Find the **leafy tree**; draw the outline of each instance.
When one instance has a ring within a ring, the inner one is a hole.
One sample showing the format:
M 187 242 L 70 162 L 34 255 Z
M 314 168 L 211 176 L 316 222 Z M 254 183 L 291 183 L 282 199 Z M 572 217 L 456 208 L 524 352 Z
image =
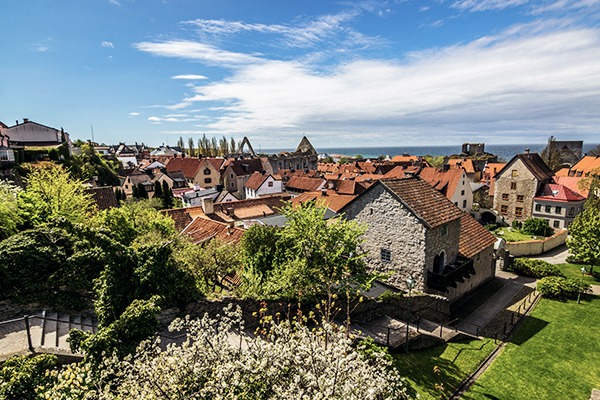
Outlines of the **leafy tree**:
M 524 221 L 523 226 L 523 232 L 529 235 L 544 236 L 549 236 L 551 229 L 547 220 L 542 218 L 529 218 Z
M 22 222 L 21 212 L 19 208 L 18 195 L 22 191 L 20 187 L 13 185 L 12 182 L 4 181 L 0 181 L 0 240 L 6 239 L 8 237 L 17 232 L 17 228 Z
M 236 143 L 234 138 L 232 137 L 230 141 L 230 149 L 229 147 L 230 153 L 236 153 Z
M 547 145 L 544 149 L 540 155 L 541 157 L 552 171 L 556 172 L 563 167 L 564 163 L 560 154 L 560 150 L 556 145 L 556 141 L 554 135 L 549 137 Z
M 191 136 L 189 139 L 188 137 L 188 142 L 189 156 L 191 157 L 195 156 L 194 140 Z
M 438 168 L 443 166 L 444 162 L 444 158 L 441 156 L 432 156 L 428 154 L 424 156 L 424 159 L 433 167 Z
M 81 351 L 85 354 L 84 363 L 90 363 L 97 369 L 104 358 L 114 354 L 121 359 L 126 356 L 134 353 L 141 341 L 151 338 L 158 328 L 158 321 L 156 317 L 161 311 L 159 305 L 161 301 L 160 296 L 153 296 L 147 300 L 134 300 L 117 319 L 108 324 L 100 326 L 96 334 L 75 329 L 71 330 L 69 337 L 70 347 L 73 353 Z
M 7 400 L 15 400 L 43 398 L 38 396 L 38 388 L 53 381 L 53 377 L 46 373 L 57 364 L 57 358 L 55 355 L 43 354 L 32 357 L 17 355 L 6 360 L 0 369 L 0 398 Z
M 161 200 L 162 202 L 162 185 L 160 181 L 156 181 L 154 184 L 154 194 L 153 198 L 156 198 Z
M 241 246 L 234 243 L 226 243 L 217 239 L 212 239 L 200 244 L 195 244 L 190 241 L 186 241 L 176 255 L 176 259 L 187 269 L 193 273 L 202 291 L 206 293 L 215 292 L 217 285 L 223 287 L 223 280 L 226 275 L 232 273 L 241 273 L 242 265 L 242 261 Z
M 116 158 L 106 158 L 96 153 L 94 147 L 88 143 L 81 146 L 81 154 L 74 157 L 66 157 L 61 161 L 64 167 L 69 169 L 72 175 L 77 179 L 85 181 L 91 179 L 95 176 L 98 177 L 98 184 L 101 186 L 118 186 L 120 183 L 117 171 L 119 167 L 120 163 Z
M 140 182 L 137 185 L 137 198 L 140 199 L 148 199 L 149 197 L 144 185 L 142 184 L 144 183 Z M 136 197 L 135 195 L 132 197 Z
M 164 180 L 162 186 L 163 184 L 162 191 L 162 195 L 163 205 L 164 209 L 171 209 L 174 203 L 173 194 L 171 189 L 166 181 L 167 180 Z
M 591 156 L 600 156 L 600 144 L 593 149 L 589 151 L 586 155 Z
M 364 159 L 364 158 L 361 154 L 357 154 L 355 158 L 358 159 Z
M 280 211 L 288 220 L 285 227 L 278 233 L 268 231 L 260 234 L 254 233 L 254 239 L 244 241 L 245 250 L 245 280 L 249 282 L 264 281 L 261 292 L 253 294 L 259 297 L 274 298 L 296 298 L 300 293 L 319 296 L 327 294 L 328 298 L 339 292 L 344 292 L 348 287 L 359 288 L 368 288 L 376 278 L 382 278 L 379 274 L 369 273 L 357 246 L 362 241 L 360 237 L 367 228 L 354 221 L 349 221 L 339 218 L 324 220 L 326 206 L 313 202 L 306 202 L 294 208 L 290 204 Z M 250 254 L 265 255 L 265 261 L 261 261 L 258 257 L 249 256 Z M 256 238 L 261 236 L 267 239 L 262 244 Z M 275 251 L 269 249 L 276 242 Z
M 85 222 L 95 207 L 91 195 L 86 193 L 81 181 L 73 178 L 59 166 L 54 166 L 47 168 L 31 169 L 26 178 L 27 188 L 26 192 L 22 192 L 19 197 L 22 214 L 29 224 L 34 225 L 54 220 L 62 217 L 74 223 Z
M 322 162 L 325 163 L 334 163 L 334 160 L 332 156 L 329 156 L 320 161 Z
M 339 164 L 344 165 L 344 164 L 348 164 L 349 162 L 347 158 L 345 157 L 341 157 L 339 161 Z
M 575 259 L 590 265 L 590 273 L 592 273 L 594 267 L 600 260 L 600 226 L 600 214 L 596 208 L 588 208 L 578 215 L 575 219 L 569 226 L 569 237 L 566 243 L 569 248 L 571 253 Z

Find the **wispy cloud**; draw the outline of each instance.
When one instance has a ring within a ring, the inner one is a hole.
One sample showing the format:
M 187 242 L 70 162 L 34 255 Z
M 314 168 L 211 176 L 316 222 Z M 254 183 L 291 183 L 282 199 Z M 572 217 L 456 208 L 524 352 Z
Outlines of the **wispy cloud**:
M 472 12 L 477 11 L 492 10 L 499 9 L 503 9 L 508 7 L 512 7 L 524 4 L 528 2 L 528 0 L 459 0 L 452 3 L 451 7 L 463 10 L 467 10 Z
M 148 118 L 148 121 L 155 122 L 191 122 L 198 121 L 201 119 L 197 118 L 182 118 L 165 116 L 164 118 L 153 116 L 152 116 Z
M 132 112 L 128 114 L 131 116 L 137 116 L 141 114 L 137 112 L 136 112 Z
M 116 0 L 109 0 L 109 3 L 115 5 L 121 6 L 121 3 Z
M 551 2 L 550 4 L 541 5 L 534 7 L 532 12 L 534 15 L 543 13 L 548 12 L 562 10 L 575 10 L 587 8 L 598 8 L 600 5 L 600 0 L 559 0 Z
M 210 65 L 217 65 L 221 66 L 226 65 L 232 66 L 244 64 L 258 63 L 263 61 L 256 56 L 242 53 L 231 52 L 219 49 L 211 45 L 185 40 L 170 40 L 172 41 L 154 42 L 143 42 L 134 44 L 133 47 L 139 50 L 158 56 L 180 58 L 204 62 Z
M 103 41 L 101 44 L 101 47 L 106 48 L 114 48 L 114 44 L 113 46 L 112 42 L 107 41 Z
M 192 80 L 198 80 L 209 79 L 205 76 L 201 75 L 187 74 L 182 74 L 184 75 L 180 75 L 172 76 L 171 79 L 175 79 Z
M 242 135 L 258 132 L 283 140 L 300 132 L 309 132 L 323 142 L 344 135 L 348 138 L 368 132 L 374 140 L 390 144 L 402 137 L 405 143 L 418 142 L 418 132 L 445 132 L 447 140 L 470 140 L 485 140 L 484 131 L 496 138 L 500 132 L 505 138 L 539 133 L 542 137 L 558 130 L 566 132 L 594 132 L 600 121 L 597 111 L 600 107 L 600 30 L 571 27 L 563 28 L 558 20 L 539 24 L 517 25 L 495 36 L 483 37 L 469 43 L 407 54 L 404 61 L 363 59 L 339 65 L 327 73 L 318 72 L 297 61 L 264 60 L 240 64 L 226 80 L 195 88 L 195 94 L 169 109 L 182 109 L 202 101 L 219 116 L 200 127 L 213 132 Z M 209 63 L 215 60 L 201 53 L 201 57 L 183 57 Z M 173 56 L 179 52 L 157 51 L 157 55 Z M 154 122 L 169 121 L 169 117 L 151 117 Z

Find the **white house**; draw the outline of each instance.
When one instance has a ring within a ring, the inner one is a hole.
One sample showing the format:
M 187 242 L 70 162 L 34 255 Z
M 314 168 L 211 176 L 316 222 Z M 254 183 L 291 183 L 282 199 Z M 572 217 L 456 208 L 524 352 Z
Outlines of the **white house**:
M 244 185 L 245 193 L 245 198 L 248 199 L 256 198 L 261 196 L 284 192 L 283 191 L 282 179 L 277 179 L 272 175 L 267 173 L 263 173 L 256 171 Z

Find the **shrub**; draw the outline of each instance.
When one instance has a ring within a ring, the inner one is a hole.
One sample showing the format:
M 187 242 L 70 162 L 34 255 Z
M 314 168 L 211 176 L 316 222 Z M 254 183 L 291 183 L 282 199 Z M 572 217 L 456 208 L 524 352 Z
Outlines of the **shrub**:
M 48 383 L 51 379 L 46 372 L 56 365 L 57 359 L 55 355 L 42 354 L 31 358 L 26 356 L 17 355 L 10 358 L 5 362 L 0 370 L 0 398 L 8 400 L 15 399 L 32 399 L 37 398 L 36 393 L 38 386 Z
M 551 230 L 550 226 L 548 221 L 542 218 L 528 218 L 523 225 L 523 232 L 529 235 L 538 236 L 550 236 Z
M 489 231 L 493 231 L 500 227 L 500 225 L 496 223 L 491 223 L 485 226 L 485 228 Z
M 550 276 L 556 276 L 563 277 L 563 275 L 559 268 L 545 261 L 526 258 L 520 258 L 515 260 L 514 260 L 507 270 L 518 275 L 533 277 L 538 279 Z
M 513 229 L 522 229 L 522 223 L 520 221 L 516 220 L 514 220 L 511 225 Z
M 384 293 L 380 294 L 377 298 L 378 301 L 386 302 L 390 301 L 394 299 L 402 298 L 404 296 L 404 292 L 394 292 L 390 290 L 386 290 Z
M 586 283 L 581 284 L 581 282 L 576 279 L 557 276 L 549 276 L 541 279 L 537 284 L 537 289 L 544 297 L 553 298 L 561 298 L 565 299 L 569 298 L 573 298 L 579 294 L 580 287 L 583 293 L 590 291 L 590 285 Z

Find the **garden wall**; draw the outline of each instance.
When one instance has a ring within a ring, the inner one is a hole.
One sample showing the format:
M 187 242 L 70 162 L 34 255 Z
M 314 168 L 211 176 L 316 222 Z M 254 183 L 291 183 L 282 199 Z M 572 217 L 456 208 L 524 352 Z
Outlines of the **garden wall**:
M 506 242 L 506 250 L 510 252 L 511 256 L 520 257 L 541 254 L 561 245 L 565 243 L 568 235 L 568 229 L 564 229 L 559 232 L 543 240 L 535 240 L 519 242 Z
M 225 314 L 223 310 L 229 304 L 241 307 L 246 328 L 253 328 L 258 326 L 260 317 L 253 315 L 263 308 L 267 308 L 267 315 L 274 315 L 280 312 L 280 318 L 284 319 L 289 315 L 293 317 L 297 314 L 298 304 L 284 301 L 267 301 L 261 302 L 249 299 L 242 299 L 231 297 L 227 297 L 217 300 L 199 299 L 189 303 L 182 309 L 174 308 L 163 310 L 159 318 L 162 324 L 166 325 L 177 316 L 181 317 L 187 315 L 193 318 L 201 318 L 207 313 L 212 317 Z M 350 317 L 352 321 L 367 322 L 383 316 L 404 320 L 406 316 L 406 311 L 408 304 L 408 297 L 393 295 L 382 301 L 378 301 L 374 299 L 365 297 L 363 301 L 357 304 L 351 304 L 351 310 Z M 445 297 L 423 294 L 411 296 L 411 315 L 415 316 L 419 314 L 423 318 L 440 323 L 447 322 L 449 313 L 449 302 Z M 311 310 L 319 319 L 321 315 L 314 302 L 301 304 L 302 314 L 307 316 Z M 335 304 L 342 309 L 335 315 L 335 319 L 344 320 L 346 304 L 339 300 Z

